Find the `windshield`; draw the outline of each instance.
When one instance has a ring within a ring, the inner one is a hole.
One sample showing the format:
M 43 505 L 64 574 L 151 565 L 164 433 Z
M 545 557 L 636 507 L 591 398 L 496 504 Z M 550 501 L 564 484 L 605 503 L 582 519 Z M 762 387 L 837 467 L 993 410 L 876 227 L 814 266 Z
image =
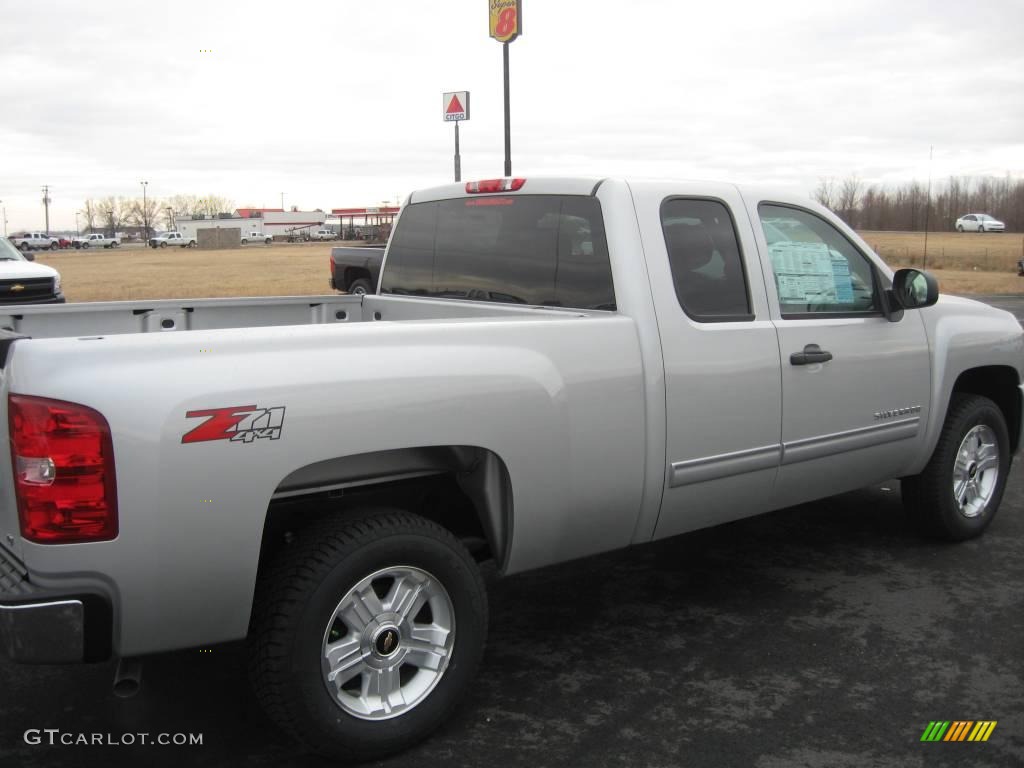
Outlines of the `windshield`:
M 12 261 L 25 260 L 21 254 L 6 237 L 0 237 L 0 261 Z

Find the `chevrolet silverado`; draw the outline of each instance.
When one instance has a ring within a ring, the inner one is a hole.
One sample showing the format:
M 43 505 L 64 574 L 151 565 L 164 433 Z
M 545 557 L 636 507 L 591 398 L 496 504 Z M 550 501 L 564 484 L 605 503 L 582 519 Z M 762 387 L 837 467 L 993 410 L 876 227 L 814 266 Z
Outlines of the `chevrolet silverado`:
M 797 195 L 718 183 L 505 178 L 416 191 L 406 200 L 388 245 L 376 295 L 127 302 L 0 310 L 0 417 L 11 451 L 0 470 L 0 632 L 6 654 L 22 662 L 77 662 L 116 657 L 130 670 L 140 655 L 248 638 L 254 692 L 272 719 L 306 746 L 327 755 L 364 760 L 408 747 L 442 723 L 470 690 L 487 631 L 487 596 L 478 565 L 488 560 L 504 575 L 660 539 L 900 477 L 906 512 L 923 533 L 953 541 L 977 537 L 993 522 L 1020 438 L 1024 336 L 1013 316 L 973 301 L 938 295 L 937 282 L 924 271 L 889 269 L 861 238 L 827 210 Z

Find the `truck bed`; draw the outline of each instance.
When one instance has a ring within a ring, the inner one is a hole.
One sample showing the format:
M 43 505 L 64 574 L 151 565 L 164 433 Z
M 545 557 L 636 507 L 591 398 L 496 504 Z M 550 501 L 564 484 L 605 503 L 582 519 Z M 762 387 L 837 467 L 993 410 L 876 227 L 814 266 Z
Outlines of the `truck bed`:
M 378 320 L 422 320 L 541 314 L 558 310 L 481 302 L 413 299 L 385 296 L 343 296 L 329 295 L 246 298 L 188 299 L 72 303 L 64 305 L 2 307 L 0 329 L 37 339 L 159 332 L 360 322 Z

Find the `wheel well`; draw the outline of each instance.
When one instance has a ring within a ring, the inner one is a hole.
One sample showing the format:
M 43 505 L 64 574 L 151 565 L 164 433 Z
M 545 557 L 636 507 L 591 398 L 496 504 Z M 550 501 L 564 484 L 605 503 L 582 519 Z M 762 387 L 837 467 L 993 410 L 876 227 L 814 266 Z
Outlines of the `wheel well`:
M 267 510 L 260 553 L 260 569 L 304 526 L 325 516 L 341 516 L 371 507 L 401 508 L 435 521 L 460 538 L 478 561 L 494 559 L 499 569 L 504 569 L 511 528 L 512 498 L 509 477 L 504 462 L 490 450 L 468 446 L 431 446 L 366 453 L 322 461 L 293 471 L 279 485 Z
M 355 280 L 364 278 L 372 282 L 371 275 L 368 269 L 359 267 L 346 267 L 344 271 L 344 280 L 346 288 L 350 287 Z
M 1011 451 L 1015 452 L 1019 445 L 1022 408 L 1017 371 L 1007 366 L 987 366 L 969 370 L 961 373 L 954 385 L 953 392 L 976 394 L 991 399 L 1002 411 L 1010 437 Z

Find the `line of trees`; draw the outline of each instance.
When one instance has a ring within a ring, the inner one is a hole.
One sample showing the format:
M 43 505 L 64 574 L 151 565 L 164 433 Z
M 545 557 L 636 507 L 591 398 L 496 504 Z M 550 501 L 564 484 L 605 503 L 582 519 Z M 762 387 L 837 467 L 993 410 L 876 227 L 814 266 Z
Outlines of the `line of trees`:
M 1004 177 L 953 177 L 933 185 L 929 201 L 928 186 L 916 180 L 892 188 L 874 184 L 866 185 L 856 174 L 839 181 L 833 178 L 822 178 L 811 196 L 817 201 L 832 210 L 854 228 L 869 230 L 919 231 L 927 228 L 932 231 L 953 231 L 957 218 L 970 213 L 985 213 L 1005 222 L 1008 231 L 1024 231 L 1024 179 L 1014 178 L 1008 174 Z
M 204 214 L 210 216 L 234 210 L 234 202 L 228 198 L 212 194 L 207 196 L 187 195 L 176 195 L 163 199 L 153 198 L 109 196 L 84 200 L 83 207 L 78 211 L 85 233 L 104 229 L 112 234 L 124 226 L 148 227 L 152 230 L 159 229 L 174 229 L 174 216 L 188 216 L 196 214 Z

